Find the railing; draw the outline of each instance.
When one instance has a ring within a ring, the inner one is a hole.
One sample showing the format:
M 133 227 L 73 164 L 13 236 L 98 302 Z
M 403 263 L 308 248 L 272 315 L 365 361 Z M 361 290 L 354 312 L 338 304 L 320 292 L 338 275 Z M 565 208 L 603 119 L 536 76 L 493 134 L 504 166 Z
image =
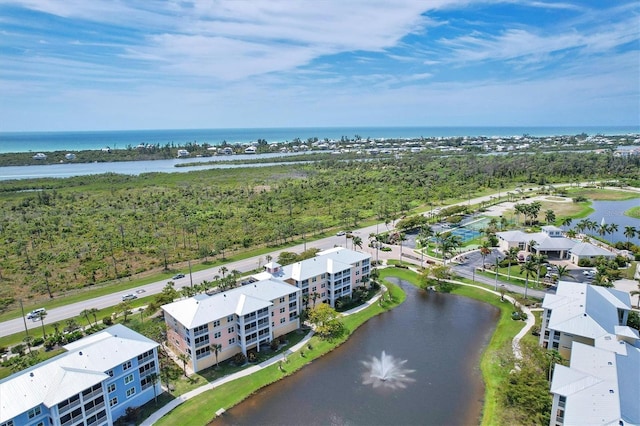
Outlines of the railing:
M 74 408 L 81 404 L 81 402 L 79 398 L 78 400 L 77 400 L 62 408 L 59 408 L 59 414 L 61 414 L 61 415 Z
M 152 354 L 138 360 L 138 364 L 139 366 L 145 363 L 150 360 L 154 359 L 154 355 Z
M 86 402 L 90 400 L 94 397 L 100 395 L 102 395 L 102 389 L 99 389 L 85 395 L 83 393 L 83 401 Z
M 101 409 L 105 407 L 105 403 L 103 402 L 87 410 L 86 408 L 85 411 L 85 416 L 88 416 L 92 414 L 96 411 Z
M 255 326 L 251 327 L 247 329 L 246 327 L 244 331 L 246 333 L 250 333 L 257 330 L 257 327 Z
M 202 329 L 204 330 L 199 330 L 195 332 L 194 331 L 194 336 L 200 336 L 204 334 L 206 334 L 210 331 L 207 329 Z

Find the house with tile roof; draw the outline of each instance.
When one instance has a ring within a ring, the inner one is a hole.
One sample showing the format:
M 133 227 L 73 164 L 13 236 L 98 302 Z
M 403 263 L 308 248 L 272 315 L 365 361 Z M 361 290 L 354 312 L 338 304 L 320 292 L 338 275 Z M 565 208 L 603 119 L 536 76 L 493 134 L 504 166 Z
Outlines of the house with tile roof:
M 43 426 L 98 425 L 110 425 L 126 413 L 127 408 L 141 406 L 160 393 L 159 370 L 157 343 L 122 325 L 118 324 L 65 346 L 67 352 L 12 375 L 0 381 L 0 426 L 39 425 Z

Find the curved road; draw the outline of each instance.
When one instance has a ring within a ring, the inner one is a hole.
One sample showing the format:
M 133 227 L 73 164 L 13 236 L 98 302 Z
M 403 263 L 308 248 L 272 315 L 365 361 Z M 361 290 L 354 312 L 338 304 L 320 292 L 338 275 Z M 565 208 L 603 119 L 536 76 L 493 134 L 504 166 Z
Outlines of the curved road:
M 47 311 L 45 323 L 49 324 L 78 316 L 82 310 L 92 308 L 102 309 L 116 305 L 121 302 L 123 293 L 120 292 L 67 305 Z M 281 251 L 301 252 L 306 248 L 328 249 L 337 246 L 352 248 L 346 236 L 333 236 L 303 244 L 299 244 L 294 246 L 269 253 L 273 259 L 277 259 Z M 388 229 L 384 223 L 355 230 L 354 234 L 362 238 L 363 245 L 372 255 L 372 259 L 400 259 L 400 247 L 394 246 L 391 252 L 383 252 L 368 248 L 368 236 L 372 233 L 384 232 Z M 266 255 L 254 257 L 225 264 L 228 270 L 237 270 L 244 274 L 258 268 L 258 260 L 262 258 L 263 262 Z M 21 317 L 0 323 L 0 337 L 18 333 L 24 330 L 24 319 Z M 127 291 L 142 296 L 146 296 L 159 293 L 169 280 L 166 279 L 131 289 Z M 198 284 L 205 280 L 211 281 L 214 275 L 218 275 L 221 265 L 192 273 L 193 284 Z M 454 267 L 454 271 L 463 277 L 472 278 L 471 261 L 466 264 Z M 478 204 L 483 201 L 491 201 L 499 193 L 470 199 L 453 205 Z M 183 279 L 175 280 L 176 290 L 191 284 L 190 277 L 187 273 Z M 26 320 L 27 328 L 34 329 L 41 326 L 40 321 Z M 485 277 L 475 276 L 476 281 L 488 284 L 494 284 L 493 280 Z M 540 298 L 544 297 L 544 292 L 529 290 L 528 295 Z M 521 287 L 505 284 L 509 291 L 524 292 Z M 406 261 L 412 261 L 410 258 L 402 257 Z M 405 247 L 403 251 L 408 252 L 411 250 Z M 507 192 L 502 191 L 502 196 Z

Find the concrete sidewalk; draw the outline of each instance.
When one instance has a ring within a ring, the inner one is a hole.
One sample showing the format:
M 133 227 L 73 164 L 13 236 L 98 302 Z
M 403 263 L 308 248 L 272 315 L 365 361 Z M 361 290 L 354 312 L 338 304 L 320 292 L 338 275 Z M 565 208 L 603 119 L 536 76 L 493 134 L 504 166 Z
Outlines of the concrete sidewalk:
M 188 400 L 205 392 L 232 381 L 252 374 L 262 369 L 277 363 L 281 360 L 304 347 L 313 335 L 315 331 L 310 331 L 301 341 L 286 351 L 271 358 L 257 365 L 252 366 L 236 373 L 225 376 L 191 391 L 181 395 L 156 411 L 143 422 L 140 424 L 148 426 L 152 425 L 172 410 Z

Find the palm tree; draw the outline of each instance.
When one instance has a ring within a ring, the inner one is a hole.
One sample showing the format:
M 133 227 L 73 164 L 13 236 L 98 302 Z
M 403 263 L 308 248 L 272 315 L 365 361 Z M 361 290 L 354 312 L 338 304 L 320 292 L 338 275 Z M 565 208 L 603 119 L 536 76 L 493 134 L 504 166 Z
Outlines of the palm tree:
M 86 318 L 88 323 L 88 325 L 90 328 L 92 324 L 91 323 L 89 316 L 90 314 L 88 309 L 85 309 L 81 311 L 79 315 Z
M 91 308 L 87 311 L 93 316 L 94 321 L 94 325 L 97 325 L 97 315 L 99 312 L 100 311 L 96 308 Z
M 228 268 L 224 266 L 222 266 L 219 270 L 219 272 L 222 276 L 223 280 L 225 278 L 225 274 L 228 272 Z
M 485 269 L 485 260 L 488 255 L 491 254 L 491 249 L 490 242 L 488 241 L 484 241 L 481 246 L 479 250 L 482 257 L 483 265 L 483 269 Z
M 26 335 L 23 339 L 23 343 L 24 341 L 27 346 L 29 355 L 30 353 L 31 355 L 31 345 L 33 341 L 33 336 L 29 335 Z
M 509 262 L 508 267 L 508 279 L 509 281 L 511 277 L 510 272 L 511 265 L 513 261 L 517 261 L 518 257 L 519 250 L 518 247 L 510 247 L 507 252 L 505 258 Z
M 547 260 L 547 256 L 540 254 L 538 254 L 533 257 L 533 261 L 535 262 L 536 266 L 536 278 L 538 286 L 540 283 L 540 270 L 542 266 L 546 261 Z
M 352 239 L 352 248 L 358 247 L 358 248 L 362 249 L 362 238 L 358 236 L 353 236 Z
M 619 226 L 618 228 L 618 224 L 613 223 L 609 225 L 608 224 L 607 231 L 610 235 L 611 234 L 618 232 Z
M 427 225 L 423 225 L 420 229 L 417 240 L 419 242 L 421 250 L 420 249 L 421 255 L 421 268 L 423 265 L 424 249 L 427 245 L 429 240 L 433 235 L 433 229 Z
M 562 226 L 569 227 L 570 227 L 572 222 L 572 218 L 570 217 L 565 217 L 567 218 L 563 218 L 562 222 Z
M 570 273 L 567 265 L 561 265 L 557 267 L 557 274 L 558 280 L 561 280 L 564 276 L 569 277 L 573 279 L 575 279 Z
M 218 356 L 222 349 L 222 345 L 218 343 L 215 343 L 210 345 L 211 350 L 213 351 L 216 359 L 216 368 L 218 368 Z
M 552 210 L 550 209 L 545 212 L 545 219 L 548 224 L 555 222 L 556 218 L 555 212 Z
M 41 322 L 41 324 L 43 335 L 43 339 L 46 339 L 46 335 L 44 325 L 44 319 L 47 315 L 47 313 L 48 312 L 44 311 L 39 314 L 39 318 Z
M 624 236 L 627 238 L 627 242 L 626 247 L 628 250 L 630 247 L 630 239 L 635 237 L 638 233 L 638 231 L 635 227 L 631 226 L 625 226 L 624 232 Z
M 178 359 L 183 363 L 183 372 L 185 376 L 186 377 L 187 377 L 186 368 L 186 364 L 189 362 L 190 358 L 186 353 L 181 353 L 178 355 Z
M 520 272 L 525 274 L 525 280 L 524 299 L 527 299 L 527 293 L 529 281 L 529 278 L 535 275 L 537 271 L 537 267 L 534 261 L 530 260 L 526 260 L 524 264 L 522 264 L 520 268 Z

